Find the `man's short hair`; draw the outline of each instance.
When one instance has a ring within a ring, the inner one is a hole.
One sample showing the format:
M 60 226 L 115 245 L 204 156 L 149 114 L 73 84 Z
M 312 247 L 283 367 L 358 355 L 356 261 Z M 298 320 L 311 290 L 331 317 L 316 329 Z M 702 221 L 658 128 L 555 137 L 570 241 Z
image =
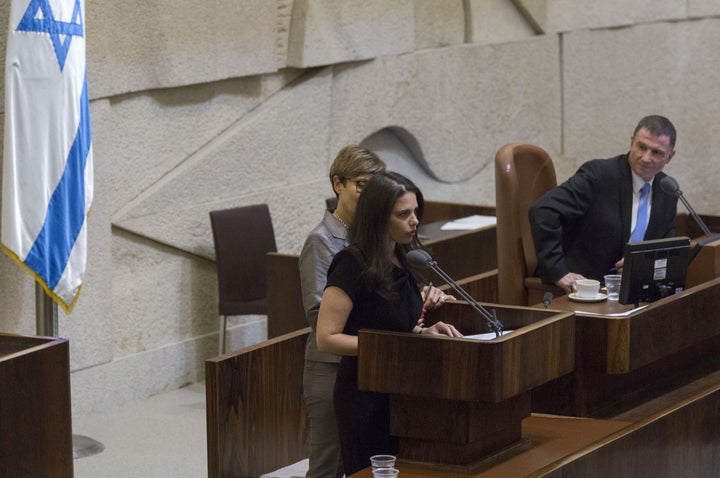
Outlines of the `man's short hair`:
M 642 128 L 646 129 L 655 136 L 668 136 L 670 140 L 670 146 L 674 148 L 676 140 L 676 130 L 670 120 L 665 117 L 658 115 L 649 115 L 640 120 L 633 133 L 633 137 Z

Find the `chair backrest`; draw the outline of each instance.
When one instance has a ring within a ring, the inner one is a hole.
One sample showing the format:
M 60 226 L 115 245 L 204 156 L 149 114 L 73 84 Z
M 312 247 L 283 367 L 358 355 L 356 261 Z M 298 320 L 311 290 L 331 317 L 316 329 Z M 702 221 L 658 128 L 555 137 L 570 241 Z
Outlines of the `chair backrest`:
M 222 210 L 210 211 L 210 217 L 215 249 L 218 281 L 219 307 L 220 315 L 236 315 L 258 313 L 265 313 L 265 307 L 259 309 L 247 308 L 248 303 L 263 301 L 266 297 L 266 253 L 277 251 L 270 213 L 266 203 Z
M 498 273 L 498 301 L 503 304 L 528 305 L 528 292 L 526 286 L 526 278 L 534 275 L 537 264 L 537 260 L 529 223 L 528 210 L 535 200 L 557 185 L 555 170 L 551 159 L 545 150 L 533 145 L 521 143 L 512 143 L 504 146 L 498 150 L 495 160 Z
M 326 198 L 326 207 L 327 209 L 332 211 L 336 209 L 338 204 L 338 199 L 337 195 L 332 197 Z

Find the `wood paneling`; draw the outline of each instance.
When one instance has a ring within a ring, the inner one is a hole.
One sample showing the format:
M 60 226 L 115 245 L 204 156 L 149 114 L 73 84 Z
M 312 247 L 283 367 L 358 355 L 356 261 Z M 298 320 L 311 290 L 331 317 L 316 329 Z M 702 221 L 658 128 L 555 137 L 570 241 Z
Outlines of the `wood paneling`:
M 574 314 L 525 308 L 493 306 L 498 318 L 511 333 L 492 340 L 480 340 L 369 330 L 359 331 L 358 388 L 391 394 L 391 433 L 400 438 L 400 457 L 411 460 L 467 466 L 521 440 L 521 421 L 530 414 L 530 391 L 533 387 L 571 372 L 574 364 Z M 447 304 L 427 319 L 429 324 L 439 320 L 454 324 L 463 334 L 475 334 L 487 331 L 486 325 L 477 312 L 464 302 L 453 302 Z
M 565 379 L 548 384 L 534 391 L 534 411 L 568 414 L 578 416 L 604 417 L 672 388 L 718 364 L 720 356 L 720 278 L 650 304 L 626 316 L 594 315 L 618 313 L 631 310 L 632 306 L 609 301 L 596 304 L 580 304 L 563 297 L 553 302 L 552 307 L 564 310 L 575 310 L 577 315 L 577 354 L 575 371 L 571 380 Z M 558 402 L 558 396 L 567 398 Z
M 562 477 L 604 478 L 613 476 L 669 478 L 680 477 L 720 477 L 720 390 L 715 389 L 666 409 L 607 438 L 591 449 L 585 450 L 568 459 L 568 463 L 562 466 Z
M 679 213 L 676 217 L 676 236 L 686 236 L 692 238 L 698 238 L 704 234 L 700 226 L 690 214 L 686 213 Z M 720 216 L 706 215 L 700 214 L 699 217 L 713 234 L 717 234 L 720 233 Z
M 686 278 L 686 288 L 693 287 L 709 281 L 716 277 L 720 277 L 720 240 L 716 240 L 703 246 L 689 265 Z
M 206 361 L 206 396 L 207 418 L 208 474 L 210 478 L 234 477 L 238 478 L 255 477 L 297 462 L 308 456 L 305 444 L 306 424 L 306 415 L 302 393 L 302 383 L 305 346 L 309 332 L 309 327 L 241 350 Z
M 570 313 L 504 306 L 492 306 L 507 330 L 518 329 L 513 333 L 488 341 L 365 330 L 359 333 L 359 386 L 366 390 L 423 397 L 496 403 L 528 390 L 546 381 L 571 372 L 574 366 L 574 316 Z M 483 319 L 463 301 L 448 303 L 428 316 L 428 325 L 440 320 L 453 324 L 465 335 L 487 332 L 487 328 Z
M 468 277 L 462 279 L 456 280 L 457 284 L 465 290 L 471 297 L 480 302 L 497 303 L 498 293 L 498 283 L 497 268 L 490 271 Z M 452 295 L 457 296 L 450 286 L 446 284 L 439 287 L 443 290 Z
M 401 475 L 416 478 L 497 478 L 520 477 L 574 478 L 641 477 L 665 478 L 688 477 L 720 477 L 720 371 L 707 374 L 679 390 L 658 396 L 650 407 L 645 405 L 609 420 L 569 418 L 545 415 L 533 415 L 523 420 L 522 429 L 523 442 L 502 451 L 495 456 L 477 463 L 470 469 L 453 466 L 443 466 L 400 460 L 396 465 Z M 372 478 L 372 470 L 364 469 L 350 478 Z
M 423 241 L 423 245 L 432 256 L 440 268 L 446 272 L 448 276 L 456 280 L 497 269 L 497 247 L 496 228 L 492 226 L 466 231 L 445 231 L 441 229 L 446 221 L 442 221 L 423 226 L 419 233 L 430 238 Z M 429 275 L 429 280 L 437 282 L 439 278 Z
M 269 340 L 273 338 L 308 327 L 303 305 L 298 262 L 298 255 L 275 253 L 268 253 L 266 257 L 267 263 L 268 319 L 267 323 Z
M 0 382 L 2 389 L 0 393 L 0 477 L 44 478 L 48 477 L 73 478 L 73 455 L 70 392 L 69 347 L 68 340 L 45 337 L 32 337 L 2 334 L 0 338 Z

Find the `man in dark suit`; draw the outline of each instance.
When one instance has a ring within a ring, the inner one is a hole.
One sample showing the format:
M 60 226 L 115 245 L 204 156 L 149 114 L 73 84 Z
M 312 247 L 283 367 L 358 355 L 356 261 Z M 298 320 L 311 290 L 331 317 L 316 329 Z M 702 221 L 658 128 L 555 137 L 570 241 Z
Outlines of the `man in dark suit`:
M 629 153 L 607 159 L 594 159 L 583 164 L 573 176 L 537 200 L 530 209 L 530 223 L 538 261 L 538 275 L 544 282 L 553 283 L 570 293 L 575 280 L 583 278 L 602 280 L 604 275 L 622 269 L 624 246 L 630 240 L 636 241 L 654 239 L 674 236 L 677 198 L 661 191 L 660 180 L 666 175 L 660 171 L 673 158 L 676 135 L 675 128 L 667 118 L 653 115 L 641 119 L 632 134 Z

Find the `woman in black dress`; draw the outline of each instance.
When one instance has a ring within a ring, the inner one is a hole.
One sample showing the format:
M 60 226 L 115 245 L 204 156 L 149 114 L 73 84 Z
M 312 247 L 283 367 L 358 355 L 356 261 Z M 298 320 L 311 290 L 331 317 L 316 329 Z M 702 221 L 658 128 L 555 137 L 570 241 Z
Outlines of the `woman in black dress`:
M 418 246 L 417 229 L 423 210 L 423 196 L 411 181 L 398 173 L 382 173 L 376 175 L 367 183 L 359 200 L 355 218 L 350 228 L 348 238 L 351 245 L 336 255 L 328 271 L 328 281 L 322 298 L 317 327 L 318 350 L 342 355 L 335 384 L 334 402 L 346 475 L 350 475 L 370 465 L 370 455 L 397 453 L 397 440 L 389 434 L 389 402 L 386 394 L 357 390 L 357 372 L 358 330 L 364 328 L 461 337 L 460 333 L 451 325 L 440 322 L 427 329 L 417 325 L 423 310 L 423 299 L 415 279 L 409 271 L 405 253 Z

